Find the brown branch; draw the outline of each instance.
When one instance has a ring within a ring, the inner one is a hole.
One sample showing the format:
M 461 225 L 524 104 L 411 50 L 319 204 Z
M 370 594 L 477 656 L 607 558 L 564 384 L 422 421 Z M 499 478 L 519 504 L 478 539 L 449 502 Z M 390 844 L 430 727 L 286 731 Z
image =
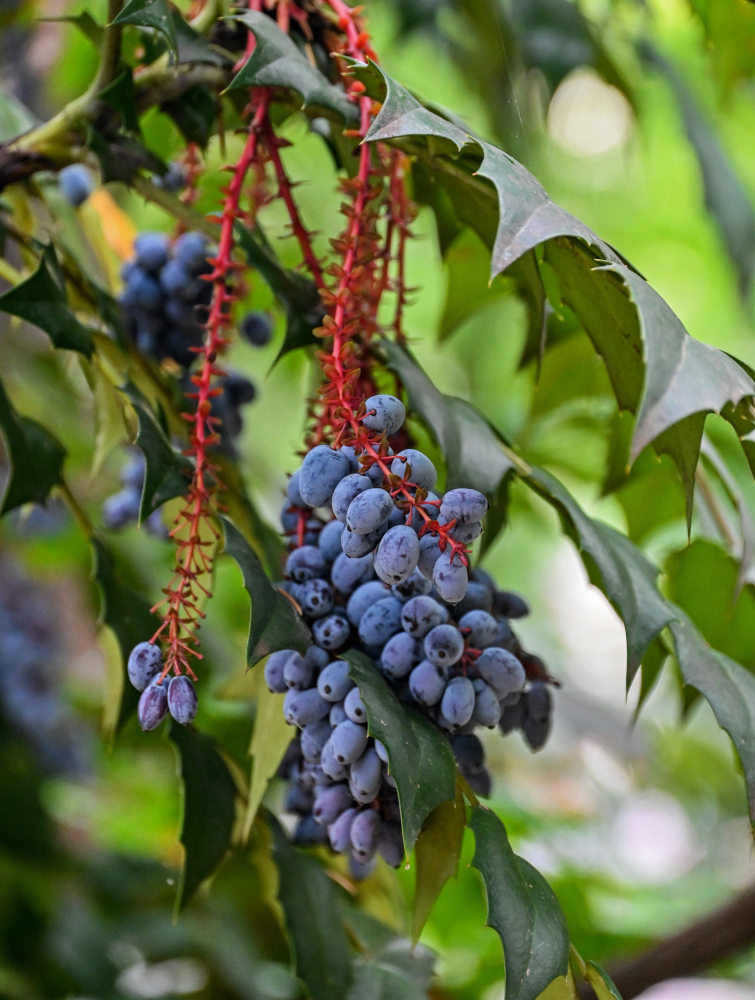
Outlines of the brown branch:
M 679 932 L 662 940 L 641 954 L 610 967 L 608 971 L 624 1000 L 631 1000 L 656 983 L 701 971 L 713 964 L 755 943 L 755 884 L 729 903 Z M 581 987 L 580 995 L 583 1000 L 595 1000 L 595 994 L 587 984 Z

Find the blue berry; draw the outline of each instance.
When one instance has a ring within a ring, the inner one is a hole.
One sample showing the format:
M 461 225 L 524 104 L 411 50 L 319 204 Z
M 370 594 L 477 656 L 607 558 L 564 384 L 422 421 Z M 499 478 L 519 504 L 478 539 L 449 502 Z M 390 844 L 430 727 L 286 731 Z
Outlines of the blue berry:
M 390 595 L 385 585 L 379 581 L 373 580 L 359 586 L 350 596 L 346 607 L 347 617 L 356 628 L 367 610 L 372 605 Z
M 391 466 L 391 472 L 395 475 L 412 483 L 416 486 L 431 491 L 437 482 L 437 472 L 433 464 L 427 456 L 415 449 L 408 448 L 402 450 L 398 456 L 393 459 Z
M 127 666 L 127 672 L 130 682 L 138 691 L 143 692 L 153 679 L 162 671 L 163 663 L 160 649 L 157 645 L 150 642 L 143 642 L 136 645 L 132 650 L 129 656 Z
M 521 691 L 525 683 L 525 673 L 521 662 L 511 653 L 503 648 L 495 647 L 488 647 L 482 651 L 477 661 L 477 667 L 479 674 L 493 689 L 500 699 L 507 695 Z
M 403 607 L 400 601 L 388 595 L 370 606 L 361 617 L 358 628 L 360 640 L 367 645 L 381 647 L 395 634 L 401 629 L 401 615 Z
M 448 521 L 455 520 L 459 524 L 468 524 L 475 521 L 480 521 L 487 511 L 489 505 L 487 500 L 483 494 L 476 490 L 465 488 L 452 489 L 443 495 L 440 507 L 440 515 Z
M 408 675 L 413 668 L 422 659 L 423 649 L 421 642 L 405 632 L 398 632 L 389 639 L 383 647 L 380 658 L 380 666 L 383 673 L 391 679 L 399 679 Z
M 252 345 L 256 347 L 264 347 L 270 342 L 273 332 L 273 324 L 269 315 L 261 312 L 249 312 L 243 318 L 241 324 L 241 332 L 243 337 Z
M 331 613 L 315 621 L 313 625 L 313 633 L 315 641 L 321 648 L 330 651 L 335 651 L 341 649 L 349 639 L 351 631 L 348 620 L 343 614 Z
M 447 681 L 445 674 L 437 665 L 429 660 L 422 660 L 411 672 L 409 676 L 409 689 L 414 699 L 421 704 L 427 706 L 435 705 L 441 700 Z
M 445 720 L 455 727 L 464 726 L 472 717 L 475 706 L 475 692 L 472 682 L 467 677 L 459 676 L 451 679 L 448 683 L 442 697 L 440 705 L 440 711 Z
M 322 698 L 330 702 L 339 702 L 343 700 L 350 690 L 355 686 L 349 675 L 349 666 L 347 662 L 342 660 L 331 661 L 322 671 L 317 679 L 317 688 Z
M 462 600 L 466 592 L 468 581 L 467 567 L 462 563 L 460 557 L 452 553 L 449 546 L 439 555 L 433 567 L 433 581 L 442 599 L 448 603 L 455 604 Z
M 383 582 L 393 585 L 402 582 L 408 578 L 417 565 L 419 554 L 419 540 L 413 529 L 405 525 L 397 525 L 389 529 L 381 540 L 375 553 L 374 564 L 376 574 Z
M 177 238 L 173 246 L 173 255 L 175 260 L 190 273 L 196 274 L 203 270 L 207 262 L 208 250 L 208 242 L 202 234 L 197 232 L 186 232 Z
M 80 164 L 72 164 L 62 169 L 58 175 L 58 181 L 61 191 L 68 202 L 76 207 L 82 205 L 89 197 L 94 189 L 94 183 L 90 171 L 84 166 Z
M 446 611 L 436 600 L 428 595 L 420 595 L 407 601 L 402 610 L 401 619 L 403 630 L 416 639 L 424 636 L 432 629 L 446 621 Z
M 342 764 L 350 764 L 360 758 L 366 749 L 368 740 L 367 729 L 365 725 L 357 724 L 348 718 L 333 729 L 329 742 L 336 760 Z
M 313 508 L 321 506 L 329 502 L 335 488 L 343 477 L 349 473 L 349 461 L 341 452 L 324 445 L 317 445 L 303 459 L 299 481 L 299 491 L 306 504 Z
M 396 397 L 384 394 L 379 394 L 370 397 L 365 401 L 366 413 L 363 419 L 364 425 L 371 430 L 391 436 L 401 428 L 405 420 L 406 412 L 403 403 Z
M 162 721 L 167 713 L 168 707 L 167 683 L 159 684 L 156 678 L 145 688 L 140 697 L 137 708 L 137 717 L 140 727 L 145 731 L 154 730 Z
M 198 701 L 194 684 L 187 675 L 173 676 L 168 686 L 167 697 L 168 710 L 175 721 L 182 725 L 187 725 L 195 718 L 198 706 Z
M 452 625 L 444 624 L 433 627 L 425 636 L 424 641 L 425 657 L 439 667 L 447 668 L 458 662 L 464 652 L 464 641 L 457 628 Z
M 167 263 L 169 250 L 168 238 L 161 232 L 145 232 L 136 237 L 134 247 L 137 264 L 147 272 L 156 273 Z

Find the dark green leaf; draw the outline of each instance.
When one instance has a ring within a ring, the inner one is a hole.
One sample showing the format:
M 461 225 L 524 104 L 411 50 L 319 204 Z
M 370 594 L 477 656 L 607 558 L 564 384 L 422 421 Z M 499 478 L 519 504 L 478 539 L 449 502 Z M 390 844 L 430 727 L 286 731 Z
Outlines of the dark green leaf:
M 164 102 L 161 106 L 162 110 L 172 118 L 187 141 L 196 143 L 205 149 L 214 131 L 218 110 L 216 99 L 207 87 L 196 85 L 184 91 L 180 99 Z
M 102 26 L 97 23 L 88 11 L 84 11 L 75 15 L 63 15 L 55 17 L 41 17 L 37 20 L 64 23 L 69 23 L 76 27 L 79 31 L 97 47 L 101 46 L 104 30 Z
M 227 765 L 218 751 L 214 740 L 190 726 L 182 726 L 172 721 L 169 735 L 176 747 L 179 760 L 183 799 L 183 814 L 180 839 L 186 851 L 177 898 L 177 908 L 182 909 L 203 881 L 213 874 L 230 848 L 236 812 L 236 787 Z
M 504 826 L 493 812 L 478 806 L 471 809 L 470 825 L 475 835 L 475 852 L 472 864 L 481 872 L 488 901 L 488 923 L 500 936 L 504 952 L 507 1000 L 535 1000 L 555 978 L 566 976 L 569 966 L 569 938 L 562 911 L 553 892 L 540 874 L 527 862 L 515 855 L 509 843 Z
M 168 500 L 186 493 L 192 470 L 192 464 L 186 457 L 175 451 L 150 411 L 136 397 L 135 391 L 132 387 L 129 392 L 132 404 L 137 416 L 138 428 L 136 443 L 145 456 L 146 466 L 140 511 L 140 520 L 144 520 L 152 512 Z
M 417 839 L 415 850 L 416 879 L 413 903 L 411 936 L 414 943 L 418 940 L 433 906 L 448 879 L 456 876 L 461 852 L 463 836 L 466 823 L 466 815 L 463 797 L 457 784 L 455 799 L 439 804 L 426 821 Z
M 200 63 L 226 67 L 230 61 L 228 56 L 218 49 L 212 46 L 176 11 L 172 11 L 171 20 L 176 34 L 178 57 L 178 63 Z M 185 91 L 182 100 L 187 100 Z
M 135 91 L 133 77 L 130 70 L 124 70 L 104 89 L 100 93 L 101 99 L 119 114 L 126 129 L 135 133 L 139 133 L 139 121 L 135 101 Z
M 94 535 L 91 540 L 93 555 L 92 576 L 98 586 L 100 595 L 100 621 L 111 629 L 115 636 L 120 650 L 121 666 L 121 680 L 120 691 L 116 693 L 117 701 L 108 712 L 108 724 L 112 729 L 112 735 L 118 732 L 135 710 L 139 699 L 139 694 L 132 686 L 127 676 L 126 667 L 129 655 L 134 646 L 151 638 L 159 623 L 150 610 L 150 604 L 140 595 L 126 587 L 119 578 L 109 551 L 101 539 Z
M 341 88 L 335 86 L 317 69 L 310 63 L 304 54 L 291 38 L 278 28 L 273 19 L 258 11 L 247 11 L 236 16 L 256 37 L 256 45 L 252 54 L 231 82 L 228 89 L 247 88 L 254 86 L 275 86 L 293 89 L 301 95 L 304 107 L 311 107 L 322 112 L 332 112 L 345 121 L 353 120 L 356 115 L 355 107 Z
M 336 888 L 316 861 L 293 848 L 276 819 L 269 815 L 267 821 L 272 836 L 274 857 L 278 868 L 279 883 L 278 896 L 284 912 L 287 931 L 291 941 L 296 972 L 305 985 L 308 996 L 315 1000 L 333 1000 L 346 996 L 352 979 L 350 949 Z
M 755 670 L 755 588 L 748 584 L 738 593 L 739 568 L 736 560 L 716 544 L 706 539 L 696 539 L 687 547 L 671 555 L 664 565 L 664 573 L 668 582 L 666 592 L 669 598 L 682 608 L 705 638 L 714 648 L 750 668 Z
M 235 559 L 241 569 L 245 588 L 250 596 L 252 604 L 250 628 L 247 646 L 247 665 L 252 667 L 271 652 L 289 648 L 305 652 L 312 640 L 309 631 L 288 597 L 272 586 L 266 575 L 258 557 L 233 523 L 226 518 L 221 518 L 225 537 L 225 551 Z
M 350 675 L 357 685 L 367 708 L 369 733 L 386 746 L 390 764 L 390 772 L 396 782 L 406 851 L 411 851 L 426 819 L 438 804 L 454 799 L 455 775 L 454 759 L 448 740 L 437 726 L 411 707 L 402 705 L 370 659 L 358 651 L 352 650 L 343 655 L 350 665 Z
M 657 589 L 658 570 L 625 536 L 604 523 L 591 519 L 585 514 L 560 482 L 541 469 L 534 468 L 522 480 L 542 495 L 559 511 L 568 533 L 581 552 L 592 581 L 602 589 L 623 619 L 627 635 L 627 684 L 631 683 L 647 646 L 676 615 Z
M 12 405 L 3 386 L 0 382 L 0 428 L 5 439 L 10 466 L 10 474 L 0 515 L 27 502 L 44 503 L 53 487 L 60 481 L 62 467 L 66 452 L 62 445 L 39 423 L 18 414 Z
M 646 63 L 662 74 L 675 97 L 688 139 L 697 157 L 704 188 L 706 208 L 718 225 L 743 294 L 749 289 L 755 272 L 755 214 L 748 194 L 733 167 L 712 124 L 706 119 L 694 94 L 671 63 L 646 39 L 637 47 Z
M 710 412 L 719 413 L 729 405 L 734 406 L 744 399 L 755 395 L 755 383 L 741 366 L 725 353 L 689 336 L 678 318 L 663 299 L 639 276 L 623 265 L 616 264 L 609 267 L 626 283 L 637 309 L 644 343 L 645 381 L 638 411 L 631 452 L 632 458 L 667 428 L 692 415 Z
M 114 24 L 142 26 L 156 30 L 165 38 L 171 52 L 175 56 L 177 52 L 177 40 L 172 10 L 168 0 L 129 0 L 114 20 Z
M 63 289 L 54 276 L 57 270 L 57 261 L 53 247 L 46 247 L 35 272 L 0 296 L 0 311 L 19 317 L 38 327 L 46 333 L 56 348 L 75 350 L 89 357 L 92 351 L 92 339 L 90 331 L 79 322 L 69 307 Z
M 406 348 L 388 341 L 382 341 L 381 345 L 388 357 L 389 366 L 396 372 L 407 391 L 410 405 L 421 417 L 439 445 L 446 459 L 448 474 L 447 488 L 466 486 L 487 493 L 495 493 L 514 466 L 504 450 L 502 440 L 479 412 L 470 404 L 458 398 L 445 395 L 439 392 Z
M 693 687 L 703 695 L 711 706 L 719 724 L 730 736 L 743 766 L 752 822 L 755 823 L 755 676 L 733 660 L 710 647 L 679 609 L 678 619 L 670 625 L 675 641 L 677 658 L 685 683 Z
M 321 325 L 324 313 L 322 304 L 316 285 L 303 275 L 283 268 L 274 252 L 267 244 L 259 230 L 250 233 L 240 222 L 234 226 L 235 236 L 248 261 L 260 274 L 269 286 L 276 298 L 285 307 L 287 318 L 287 327 L 284 342 L 279 352 L 277 360 L 290 351 L 305 346 L 310 346 L 317 342 L 313 335 L 313 330 Z

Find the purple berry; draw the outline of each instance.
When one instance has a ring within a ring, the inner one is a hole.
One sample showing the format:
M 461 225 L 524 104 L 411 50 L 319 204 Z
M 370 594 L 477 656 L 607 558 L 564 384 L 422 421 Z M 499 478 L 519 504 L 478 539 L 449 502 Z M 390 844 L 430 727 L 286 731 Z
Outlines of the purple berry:
M 168 686 L 167 701 L 168 709 L 175 721 L 182 725 L 186 725 L 193 721 L 196 715 L 198 705 L 198 701 L 193 682 L 185 675 L 172 677 Z

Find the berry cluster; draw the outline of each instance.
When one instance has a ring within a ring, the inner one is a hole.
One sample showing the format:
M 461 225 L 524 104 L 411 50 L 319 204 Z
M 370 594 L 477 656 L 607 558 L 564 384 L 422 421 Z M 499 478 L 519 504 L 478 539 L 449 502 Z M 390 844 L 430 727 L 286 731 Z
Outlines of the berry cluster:
M 127 671 L 130 682 L 141 695 L 137 709 L 138 723 L 145 732 L 157 728 L 168 712 L 176 722 L 186 725 L 192 722 L 197 712 L 198 700 L 193 683 L 187 675 L 173 676 L 166 682 L 162 656 L 158 646 L 149 642 L 142 642 L 133 648 L 128 658 Z
M 206 319 L 213 288 L 207 278 L 213 269 L 208 259 L 209 249 L 206 238 L 199 232 L 188 232 L 178 237 L 172 245 L 165 234 L 157 232 L 144 232 L 137 237 L 134 244 L 135 258 L 124 265 L 122 272 L 125 287 L 120 300 L 125 312 L 127 333 L 139 351 L 160 360 L 170 358 L 183 368 L 190 368 L 204 340 L 203 323 Z
M 491 791 L 482 746 L 473 731 L 478 727 L 521 728 L 532 749 L 540 748 L 548 735 L 551 699 L 543 681 L 548 679 L 539 660 L 522 650 L 509 622 L 528 613 L 527 604 L 515 594 L 498 590 L 489 574 L 477 569 L 469 576 L 467 544 L 480 535 L 488 500 L 475 489 L 454 489 L 436 496 L 436 470 L 427 455 L 408 447 L 394 454 L 387 440 L 403 426 L 405 411 L 399 399 L 381 394 L 367 400 L 362 421 L 369 434 L 361 451 L 356 443 L 336 450 L 320 444 L 311 450 L 289 482 L 282 523 L 294 546 L 287 559 L 283 586 L 295 600 L 312 629 L 314 644 L 304 656 L 291 649 L 273 653 L 264 665 L 269 689 L 284 694 L 285 719 L 299 730 L 285 768 L 290 785 L 286 806 L 301 816 L 296 838 L 328 842 L 335 852 L 349 853 L 358 866 L 369 863 L 378 850 L 391 865 L 400 863 L 402 851 L 395 792 L 384 746 L 368 736 L 365 707 L 340 654 L 356 648 L 369 656 L 400 698 L 416 705 L 450 736 L 462 772 L 480 795 Z M 334 519 L 326 522 L 312 512 L 329 504 Z

